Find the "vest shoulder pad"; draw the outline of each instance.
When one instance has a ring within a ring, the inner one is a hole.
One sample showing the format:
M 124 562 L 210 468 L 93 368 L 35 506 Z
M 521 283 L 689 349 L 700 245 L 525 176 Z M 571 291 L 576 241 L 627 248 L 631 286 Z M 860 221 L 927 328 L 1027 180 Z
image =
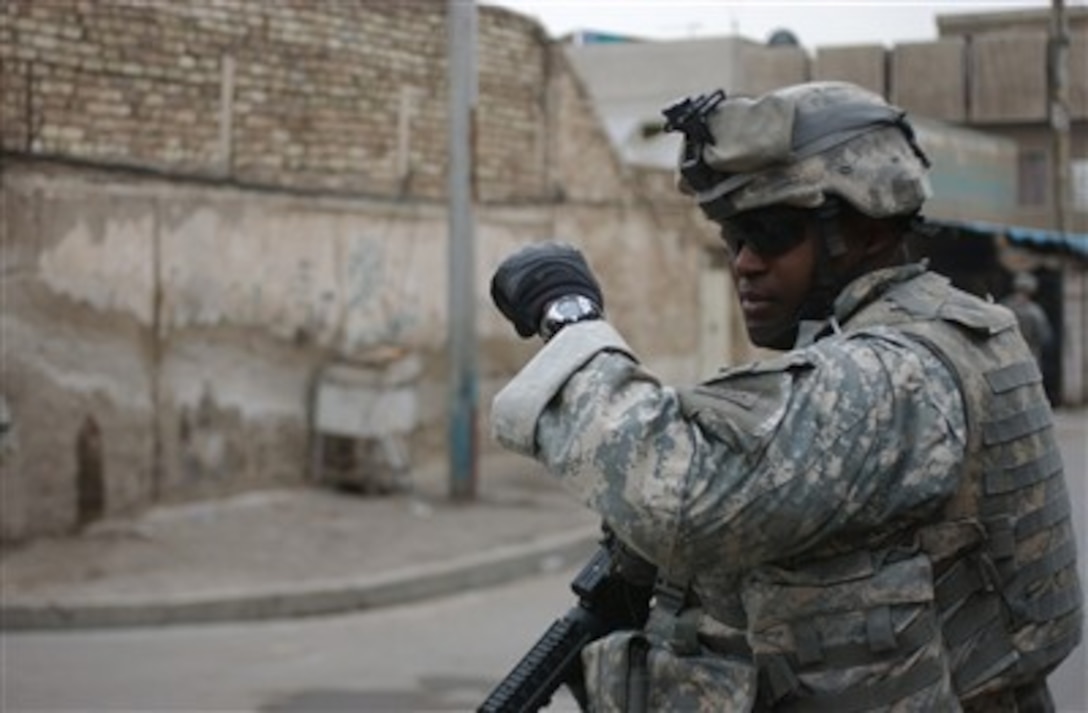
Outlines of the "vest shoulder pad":
M 924 281 L 919 280 L 903 284 L 892 290 L 888 298 L 900 308 L 917 317 L 939 318 L 980 334 L 993 335 L 1014 327 L 1016 323 L 1015 316 L 1008 309 L 955 288 L 943 281 L 930 280 Z

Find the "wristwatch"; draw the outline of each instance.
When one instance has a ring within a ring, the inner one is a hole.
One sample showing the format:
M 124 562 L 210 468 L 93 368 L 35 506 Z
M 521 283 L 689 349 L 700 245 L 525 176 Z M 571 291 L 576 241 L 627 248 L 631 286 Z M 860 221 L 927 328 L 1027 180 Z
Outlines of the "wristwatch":
M 546 308 L 538 330 L 541 337 L 546 341 L 550 340 L 558 331 L 567 325 L 583 321 L 600 319 L 602 315 L 600 308 L 590 299 L 581 295 L 567 295 L 552 301 Z

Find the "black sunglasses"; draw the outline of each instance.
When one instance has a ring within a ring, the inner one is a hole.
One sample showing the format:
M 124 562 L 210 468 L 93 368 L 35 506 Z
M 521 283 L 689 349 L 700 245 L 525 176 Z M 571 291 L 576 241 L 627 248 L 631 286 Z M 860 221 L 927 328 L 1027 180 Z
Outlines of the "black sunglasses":
M 807 234 L 807 226 L 815 217 L 811 211 L 791 206 L 772 206 L 770 207 L 741 213 L 721 221 L 721 236 L 734 259 L 745 246 L 762 257 L 768 258 L 783 255 L 802 242 Z

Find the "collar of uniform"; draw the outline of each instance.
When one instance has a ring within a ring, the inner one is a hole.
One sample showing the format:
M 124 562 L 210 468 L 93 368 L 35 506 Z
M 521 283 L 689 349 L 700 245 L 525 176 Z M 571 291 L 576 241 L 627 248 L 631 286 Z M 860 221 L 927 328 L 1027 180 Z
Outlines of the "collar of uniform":
M 927 271 L 927 263 L 920 262 L 883 269 L 864 274 L 848 284 L 835 300 L 833 307 L 834 318 L 840 323 L 845 323 L 863 307 L 877 300 L 892 287 L 915 278 Z
M 833 305 L 833 317 L 823 320 L 804 320 L 800 322 L 794 348 L 803 348 L 809 346 L 822 338 L 837 331 L 836 324 L 844 323 L 862 308 L 876 300 L 894 285 L 910 280 L 924 273 L 928 269 L 927 262 L 923 262 L 883 269 L 867 273 L 849 283 L 840 293 Z
M 800 349 L 809 346 L 819 339 L 832 331 L 830 320 L 801 320 L 798 325 L 797 335 L 794 346 L 795 349 Z

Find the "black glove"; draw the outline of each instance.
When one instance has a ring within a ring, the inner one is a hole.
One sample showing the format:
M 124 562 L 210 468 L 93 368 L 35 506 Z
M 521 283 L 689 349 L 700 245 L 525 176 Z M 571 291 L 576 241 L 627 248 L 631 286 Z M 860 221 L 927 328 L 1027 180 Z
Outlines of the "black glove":
M 502 314 L 512 322 L 519 336 L 527 338 L 537 334 L 546 306 L 555 299 L 568 295 L 583 295 L 603 310 L 603 297 L 597 281 L 581 253 L 571 245 L 559 243 L 535 243 L 521 249 L 504 259 L 492 277 L 491 294 L 493 301 Z

